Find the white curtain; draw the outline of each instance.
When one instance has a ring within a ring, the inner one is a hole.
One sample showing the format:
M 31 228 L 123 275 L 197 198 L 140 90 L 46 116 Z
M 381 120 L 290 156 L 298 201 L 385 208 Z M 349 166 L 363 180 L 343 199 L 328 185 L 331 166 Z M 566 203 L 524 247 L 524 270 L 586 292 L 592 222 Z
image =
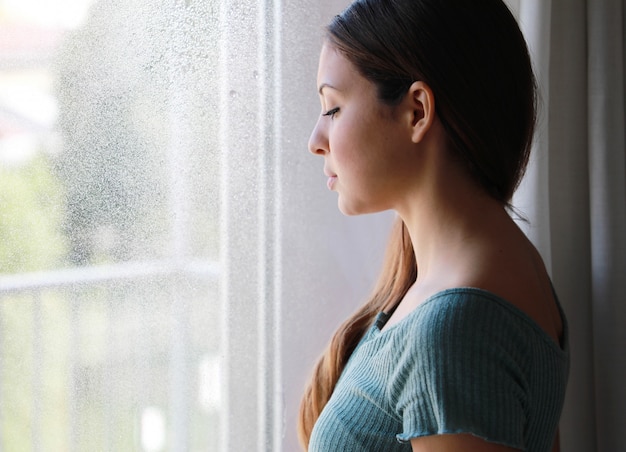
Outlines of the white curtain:
M 519 0 L 509 2 L 516 12 L 531 49 L 541 90 L 539 127 L 532 161 L 527 176 L 515 199 L 515 203 L 530 221 L 524 228 L 541 252 L 552 274 L 553 281 L 569 320 L 572 361 L 568 389 L 561 426 L 561 450 L 569 452 L 603 452 L 626 451 L 626 130 L 625 126 L 626 4 L 623 0 Z

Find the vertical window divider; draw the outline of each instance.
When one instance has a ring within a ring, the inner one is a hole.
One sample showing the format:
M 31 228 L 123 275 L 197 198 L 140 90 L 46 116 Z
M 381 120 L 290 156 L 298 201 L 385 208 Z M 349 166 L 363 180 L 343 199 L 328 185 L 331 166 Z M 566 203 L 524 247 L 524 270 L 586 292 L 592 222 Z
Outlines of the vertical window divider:
M 265 348 L 262 325 L 265 314 L 264 296 L 258 296 L 264 289 L 265 269 L 261 263 L 265 254 L 265 238 L 263 181 L 264 161 L 264 133 L 260 133 L 263 99 L 263 80 L 265 75 L 257 62 L 265 37 L 261 35 L 259 25 L 260 3 L 249 0 L 220 0 L 220 57 L 219 66 L 221 181 L 220 257 L 222 264 L 222 321 L 221 340 L 224 402 L 221 430 L 220 450 L 265 450 L 265 444 L 259 443 L 265 439 L 264 398 L 259 382 L 263 380 L 265 356 Z
M 263 450 L 281 451 L 282 430 L 281 426 L 282 406 L 280 375 L 280 295 L 281 291 L 280 268 L 280 248 L 281 240 L 279 215 L 281 202 L 280 191 L 280 107 L 279 103 L 281 37 L 280 30 L 280 0 L 260 0 L 258 23 L 259 46 L 258 61 L 260 76 L 259 118 L 258 125 L 260 140 L 261 165 L 259 167 L 259 227 L 258 236 L 260 253 L 259 260 L 259 329 L 260 359 L 258 363 L 259 433 L 258 445 Z
M 170 130 L 167 154 L 168 190 L 172 242 L 169 251 L 174 267 L 174 273 L 171 278 L 169 288 L 171 325 L 169 355 L 169 420 L 171 427 L 172 437 L 168 438 L 169 448 L 174 452 L 183 452 L 190 449 L 189 435 L 190 389 L 191 383 L 188 379 L 189 371 L 187 354 L 189 342 L 186 329 L 189 316 L 189 309 L 185 297 L 181 272 L 190 256 L 189 231 L 189 199 L 190 193 L 188 185 L 189 165 L 189 150 L 193 144 L 191 133 L 186 124 L 185 118 L 188 113 L 189 105 L 186 74 L 183 62 L 185 56 L 179 53 L 185 46 L 185 24 L 188 2 L 182 0 L 175 0 L 171 6 L 176 22 L 172 28 L 172 34 L 167 47 L 167 52 L 170 63 L 168 68 L 169 86 L 167 91 L 168 101 L 167 105 Z
M 225 400 L 220 450 L 236 450 L 279 451 L 281 447 L 282 401 L 280 394 L 279 318 L 280 312 L 280 226 L 277 214 L 280 208 L 279 115 L 278 97 L 280 66 L 280 0 L 222 0 L 220 5 L 220 105 L 221 193 L 222 328 L 223 375 Z

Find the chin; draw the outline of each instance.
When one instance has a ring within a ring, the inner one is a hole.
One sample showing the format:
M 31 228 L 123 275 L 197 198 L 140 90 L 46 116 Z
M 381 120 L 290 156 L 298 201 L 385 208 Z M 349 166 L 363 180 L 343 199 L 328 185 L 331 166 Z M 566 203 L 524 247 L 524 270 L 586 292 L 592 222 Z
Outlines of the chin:
M 339 195 L 338 202 L 338 208 L 343 215 L 350 216 L 355 216 L 379 212 L 386 209 L 377 209 L 372 205 L 367 203 L 354 201 L 349 202 L 340 196 Z

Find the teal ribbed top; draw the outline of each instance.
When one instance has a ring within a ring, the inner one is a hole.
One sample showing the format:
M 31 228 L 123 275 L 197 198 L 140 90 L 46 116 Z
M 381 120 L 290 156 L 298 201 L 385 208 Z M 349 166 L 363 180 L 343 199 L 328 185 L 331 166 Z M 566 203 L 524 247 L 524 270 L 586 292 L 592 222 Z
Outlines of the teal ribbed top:
M 526 314 L 511 304 L 491 293 L 475 288 L 457 288 L 443 291 L 426 300 L 400 322 L 381 332 L 378 320 L 367 332 L 349 359 L 331 397 L 314 426 L 309 447 L 310 452 L 324 452 L 411 451 L 410 438 L 447 433 L 471 433 L 486 440 L 530 452 L 547 452 L 551 448 L 563 405 L 569 367 L 568 330 L 564 313 L 559 305 L 563 324 L 563 339 L 560 347 Z

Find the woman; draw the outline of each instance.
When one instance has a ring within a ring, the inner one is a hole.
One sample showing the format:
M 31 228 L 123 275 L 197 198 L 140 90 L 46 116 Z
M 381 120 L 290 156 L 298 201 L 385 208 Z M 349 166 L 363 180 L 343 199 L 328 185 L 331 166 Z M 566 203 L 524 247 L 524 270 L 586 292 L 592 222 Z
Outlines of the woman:
M 398 213 L 380 280 L 370 300 L 339 328 L 316 368 L 302 402 L 299 429 L 302 444 L 311 451 L 538 451 L 558 451 L 557 426 L 563 402 L 569 364 L 566 321 L 540 256 L 509 215 L 511 199 L 527 164 L 535 120 L 535 81 L 526 44 L 513 16 L 500 0 L 357 0 L 331 22 L 319 61 L 318 87 L 323 110 L 309 141 L 310 152 L 323 157 L 329 188 L 337 193 L 339 209 L 348 216 L 391 209 Z

